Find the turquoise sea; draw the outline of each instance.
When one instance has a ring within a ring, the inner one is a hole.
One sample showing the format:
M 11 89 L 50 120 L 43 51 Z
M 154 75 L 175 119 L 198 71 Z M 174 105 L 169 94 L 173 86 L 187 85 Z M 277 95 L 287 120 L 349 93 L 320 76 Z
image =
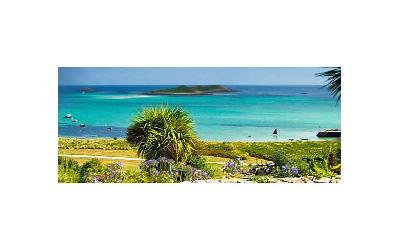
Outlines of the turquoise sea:
M 204 140 L 227 141 L 285 141 L 291 138 L 296 139 L 305 138 L 315 140 L 318 131 L 326 129 L 341 128 L 341 106 L 330 95 L 328 91 L 320 86 L 244 86 L 237 85 L 229 87 L 239 92 L 226 94 L 195 96 L 158 96 L 142 95 L 145 91 L 174 87 L 165 85 L 161 86 L 152 85 L 142 86 L 137 85 L 133 86 L 92 86 L 59 86 L 58 119 L 59 136 L 68 137 L 125 137 L 127 127 L 130 123 L 132 117 L 136 115 L 144 108 L 162 104 L 177 105 L 190 112 L 195 122 L 195 129 L 199 137 Z M 84 87 L 95 88 L 95 92 L 82 93 L 80 89 Z M 70 113 L 78 122 L 63 117 Z M 274 137 L 272 133 L 276 127 L 280 135 Z M 83 123 L 87 127 L 79 127 Z

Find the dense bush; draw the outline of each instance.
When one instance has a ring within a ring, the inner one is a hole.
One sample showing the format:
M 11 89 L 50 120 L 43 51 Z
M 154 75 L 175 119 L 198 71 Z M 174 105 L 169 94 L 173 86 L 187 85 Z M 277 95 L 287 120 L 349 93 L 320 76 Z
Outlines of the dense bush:
M 203 169 L 200 169 L 204 172 L 207 173 L 210 178 L 215 179 L 220 179 L 224 177 L 224 173 L 221 167 L 212 165 L 211 164 L 207 164 Z
M 196 174 L 194 178 L 200 179 L 204 179 L 205 177 L 209 177 L 214 179 L 223 178 L 224 176 L 223 170 L 218 166 L 214 166 L 211 164 L 207 164 L 207 159 L 200 155 L 195 154 L 197 155 L 193 155 L 188 159 L 187 164 L 194 168 L 195 169 L 200 170 L 195 173 Z M 198 177 L 199 171 L 203 172 L 202 173 L 201 177 Z
M 278 150 L 274 152 L 271 157 L 271 160 L 274 162 L 275 166 L 281 167 L 289 163 L 289 158 L 285 153 L 280 150 Z
M 63 183 L 78 183 L 83 182 L 81 176 L 79 172 L 79 163 L 74 160 L 62 157 L 58 157 L 58 182 Z
M 200 155 L 194 154 L 193 153 L 188 159 L 186 163 L 194 168 L 200 169 L 202 170 L 206 167 L 207 163 L 207 162 L 206 158 Z

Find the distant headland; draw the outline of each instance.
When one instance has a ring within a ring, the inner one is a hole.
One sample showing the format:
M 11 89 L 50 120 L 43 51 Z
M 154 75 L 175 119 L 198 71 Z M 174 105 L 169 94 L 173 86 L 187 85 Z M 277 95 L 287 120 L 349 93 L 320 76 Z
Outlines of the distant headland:
M 96 89 L 95 88 L 83 87 L 85 88 L 81 88 L 80 91 L 80 92 L 85 93 L 92 92 L 96 92 Z
M 205 95 L 217 93 L 228 93 L 235 92 L 235 91 L 225 86 L 219 85 L 199 85 L 191 86 L 181 85 L 174 88 L 155 90 L 144 93 L 144 94 L 149 95 Z

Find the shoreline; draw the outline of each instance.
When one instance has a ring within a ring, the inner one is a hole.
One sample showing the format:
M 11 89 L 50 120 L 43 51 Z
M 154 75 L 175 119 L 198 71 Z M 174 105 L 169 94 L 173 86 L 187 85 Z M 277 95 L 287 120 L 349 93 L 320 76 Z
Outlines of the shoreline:
M 339 138 L 333 138 L 313 139 L 303 140 L 299 139 L 291 140 L 285 140 L 265 141 L 232 141 L 212 140 L 207 140 L 199 139 L 200 142 L 215 143 L 283 143 L 304 142 L 333 142 L 337 141 L 341 142 L 341 137 Z M 88 137 L 68 136 L 58 135 L 59 140 L 60 139 L 69 139 L 90 140 L 111 140 L 109 141 L 116 140 L 126 140 L 126 138 L 118 137 L 117 136 L 115 140 L 113 137 Z

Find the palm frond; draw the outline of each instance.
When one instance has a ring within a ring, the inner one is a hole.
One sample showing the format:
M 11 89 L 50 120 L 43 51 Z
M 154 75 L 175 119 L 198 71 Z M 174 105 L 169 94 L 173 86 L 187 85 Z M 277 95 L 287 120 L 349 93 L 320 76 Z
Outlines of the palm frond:
M 337 97 L 337 102 L 339 102 L 341 98 L 341 67 L 335 67 L 335 68 L 319 73 L 316 74 L 317 77 L 322 77 L 326 78 L 326 83 L 323 87 L 328 89 L 334 97 Z

